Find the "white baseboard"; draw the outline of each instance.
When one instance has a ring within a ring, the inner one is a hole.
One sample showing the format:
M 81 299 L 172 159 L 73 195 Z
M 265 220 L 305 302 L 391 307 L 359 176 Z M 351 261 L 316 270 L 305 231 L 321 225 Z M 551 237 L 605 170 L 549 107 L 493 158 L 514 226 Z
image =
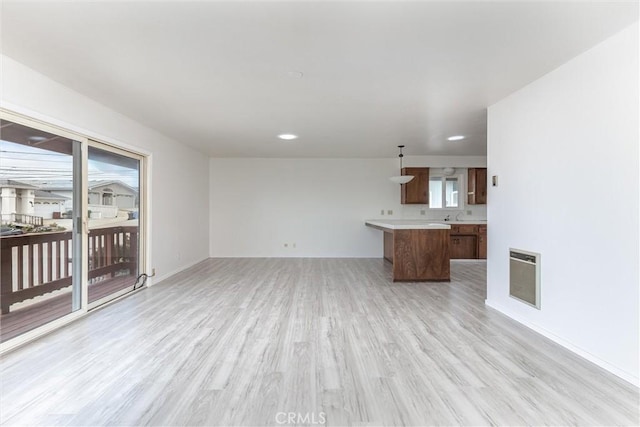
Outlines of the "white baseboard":
M 626 371 L 615 366 L 590 353 L 559 336 L 535 324 L 528 321 L 512 311 L 501 305 L 485 299 L 485 305 L 500 312 L 512 319 L 542 335 L 567 349 L 585 359 L 610 372 L 637 387 L 640 387 L 640 379 Z
M 159 276 L 154 277 L 149 279 L 147 286 L 152 286 L 172 276 L 181 272 L 198 264 L 203 261 L 204 261 L 210 258 L 208 256 L 201 259 L 192 262 L 184 266 L 178 268 L 172 271 Z

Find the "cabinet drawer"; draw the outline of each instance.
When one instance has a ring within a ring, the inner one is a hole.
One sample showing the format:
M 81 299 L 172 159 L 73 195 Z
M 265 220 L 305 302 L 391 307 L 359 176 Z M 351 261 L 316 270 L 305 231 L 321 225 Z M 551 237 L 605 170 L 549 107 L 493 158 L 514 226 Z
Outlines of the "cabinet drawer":
M 478 233 L 486 235 L 487 233 L 487 225 L 479 225 L 478 228 Z
M 477 234 L 478 232 L 478 227 L 477 225 L 465 224 L 461 225 L 460 224 L 456 225 L 452 225 L 451 232 L 451 234 Z

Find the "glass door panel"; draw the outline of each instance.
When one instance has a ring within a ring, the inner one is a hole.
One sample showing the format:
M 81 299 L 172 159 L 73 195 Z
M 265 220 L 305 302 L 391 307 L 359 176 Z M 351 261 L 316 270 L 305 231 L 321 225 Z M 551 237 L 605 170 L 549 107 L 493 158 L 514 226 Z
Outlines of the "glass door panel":
M 81 161 L 80 157 L 81 143 L 58 135 L 6 120 L 0 120 L 0 206 L 1 218 L 0 241 L 0 342 L 6 341 L 61 317 L 81 308 L 81 226 L 80 185 Z
M 128 156 L 123 153 L 97 147 L 91 144 L 88 151 L 88 217 L 89 232 L 88 239 L 88 300 L 91 307 L 102 303 L 128 292 L 132 291 L 139 273 L 140 247 L 140 159 Z

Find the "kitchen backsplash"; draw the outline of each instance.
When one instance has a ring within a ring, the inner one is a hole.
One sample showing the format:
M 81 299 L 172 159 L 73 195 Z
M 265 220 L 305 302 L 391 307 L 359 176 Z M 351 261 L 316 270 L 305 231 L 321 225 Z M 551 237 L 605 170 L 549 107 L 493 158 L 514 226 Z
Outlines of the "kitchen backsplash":
M 457 209 L 429 209 L 427 205 L 397 205 L 392 210 L 393 214 L 389 215 L 387 209 L 384 216 L 379 215 L 380 211 L 375 217 L 379 218 L 412 219 L 426 219 L 443 220 L 448 214 L 451 220 L 458 218 L 458 220 L 487 220 L 487 209 L 486 205 L 467 205 L 463 210 Z

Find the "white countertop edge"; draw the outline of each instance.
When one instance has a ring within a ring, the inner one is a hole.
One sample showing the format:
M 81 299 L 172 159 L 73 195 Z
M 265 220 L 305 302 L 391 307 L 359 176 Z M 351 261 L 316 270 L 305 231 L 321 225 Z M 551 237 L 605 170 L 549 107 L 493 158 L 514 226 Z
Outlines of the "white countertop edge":
M 449 229 L 452 227 L 448 224 L 434 222 L 423 220 L 365 220 L 365 225 L 392 230 L 401 229 Z

